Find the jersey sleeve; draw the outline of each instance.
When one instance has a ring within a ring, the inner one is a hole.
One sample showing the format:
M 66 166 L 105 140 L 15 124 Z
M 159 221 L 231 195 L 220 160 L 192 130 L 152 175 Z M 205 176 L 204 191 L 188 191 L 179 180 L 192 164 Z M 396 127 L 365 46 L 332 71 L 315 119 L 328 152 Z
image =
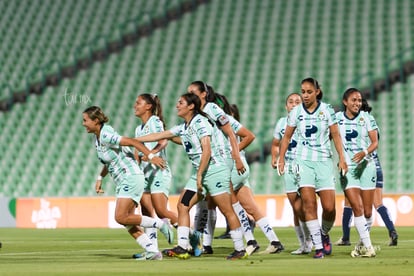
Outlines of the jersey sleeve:
M 209 103 L 209 107 L 208 108 L 207 113 L 214 121 L 218 126 L 222 126 L 230 122 L 227 114 L 217 105 L 213 103 Z
M 177 125 L 175 126 L 174 126 L 168 130 L 174 135 L 177 136 L 182 136 L 183 134 L 183 125 Z
M 280 118 L 276 124 L 273 134 L 273 137 L 278 140 L 281 140 L 282 139 L 282 135 L 281 135 L 283 128 L 283 118 Z
M 333 125 L 337 123 L 337 121 L 336 117 L 335 112 L 331 105 L 327 104 L 326 109 L 327 113 L 328 125 L 329 126 Z
M 366 117 L 368 122 L 367 126 L 367 130 L 370 131 L 374 130 L 378 130 L 378 126 L 374 117 L 368 113 L 365 113 L 365 117 Z
M 153 133 L 160 132 L 164 131 L 164 126 L 162 121 L 158 118 L 158 117 L 154 119 L 154 122 L 151 127 L 151 132 Z
M 112 147 L 118 147 L 120 143 L 122 137 L 111 127 L 107 126 L 104 126 L 101 131 L 100 135 L 100 139 L 101 143 L 107 146 Z
M 296 120 L 299 109 L 300 107 L 301 109 L 301 105 L 297 105 L 299 106 L 294 107 L 289 113 L 287 117 L 287 125 L 292 127 L 296 127 L 297 125 L 297 120 Z
M 197 128 L 196 126 L 197 133 L 197 137 L 200 139 L 206 136 L 211 136 L 212 132 L 212 126 L 206 121 L 208 120 L 203 120 L 200 118 L 199 117 L 196 121 Z
M 233 117 L 232 116 L 228 116 L 230 124 L 231 127 L 234 133 L 237 133 L 243 126 L 242 124 Z

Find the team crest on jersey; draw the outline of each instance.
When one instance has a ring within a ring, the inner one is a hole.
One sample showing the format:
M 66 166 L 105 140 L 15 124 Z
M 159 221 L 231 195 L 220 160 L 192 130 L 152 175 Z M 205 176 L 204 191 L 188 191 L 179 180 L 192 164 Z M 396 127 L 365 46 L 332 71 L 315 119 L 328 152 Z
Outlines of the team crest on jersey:
M 358 122 L 358 123 L 360 126 L 364 126 L 365 125 L 365 121 L 363 117 L 361 117 Z
M 321 120 L 325 120 L 325 115 L 323 111 L 320 111 L 318 115 L 318 119 Z
M 187 134 L 192 135 L 195 133 L 192 127 L 191 127 L 187 130 Z

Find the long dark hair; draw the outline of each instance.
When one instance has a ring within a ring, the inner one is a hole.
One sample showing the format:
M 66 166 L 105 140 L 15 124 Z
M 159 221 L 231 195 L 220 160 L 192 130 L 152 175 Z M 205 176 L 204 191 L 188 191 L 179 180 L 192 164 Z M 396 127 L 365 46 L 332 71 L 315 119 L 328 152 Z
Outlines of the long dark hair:
M 196 95 L 192 93 L 186 93 L 181 95 L 181 97 L 186 101 L 188 105 L 194 104 L 193 116 L 194 115 L 199 114 L 207 118 L 208 118 L 208 115 L 204 112 L 202 111 L 201 106 L 201 102 L 200 98 Z
M 200 92 L 206 92 L 206 102 L 212 102 L 218 104 L 217 101 L 218 98 L 212 86 L 209 86 L 208 84 L 203 81 L 199 80 L 191 82 L 191 85 L 195 85 Z
M 154 115 L 158 116 L 162 122 L 165 129 L 165 124 L 162 111 L 161 103 L 159 98 L 157 94 L 153 94 L 146 93 L 138 95 L 146 102 L 146 103 L 151 105 L 151 114 Z
M 306 79 L 302 80 L 301 84 L 303 84 L 307 82 L 313 85 L 315 89 L 320 90 L 320 93 L 316 96 L 317 100 L 322 100 L 323 94 L 322 89 L 321 91 L 321 87 L 317 80 L 311 77 L 307 78 L 304 78 Z
M 369 104 L 367 100 L 368 99 L 362 98 L 362 103 L 361 110 L 369 113 L 372 111 L 372 107 Z

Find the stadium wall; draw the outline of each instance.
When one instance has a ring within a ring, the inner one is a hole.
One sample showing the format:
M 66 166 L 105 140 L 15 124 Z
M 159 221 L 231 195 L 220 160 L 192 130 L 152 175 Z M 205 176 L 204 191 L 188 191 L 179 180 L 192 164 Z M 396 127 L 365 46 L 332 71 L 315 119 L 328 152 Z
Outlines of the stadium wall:
M 0 196 L 0 227 L 15 227 L 16 225 L 16 220 L 15 218 L 16 210 L 15 203 L 16 205 L 16 200 L 17 199 Z
M 19 198 L 16 202 L 16 227 L 21 228 L 118 228 L 123 227 L 114 221 L 115 197 L 69 197 L 67 198 Z M 293 225 L 293 215 L 291 207 L 285 195 L 256 195 L 255 198 L 261 209 L 264 210 L 273 227 L 287 227 Z M 388 208 L 391 216 L 396 226 L 414 226 L 414 211 L 413 206 L 414 194 L 388 194 L 384 196 L 384 203 Z M 344 198 L 343 195 L 337 195 L 336 202 L 337 215 L 335 225 L 341 225 L 342 214 Z M 225 227 L 225 220 L 223 215 L 218 210 L 217 217 L 217 227 Z M 176 211 L 178 196 L 171 196 L 169 202 L 169 208 Z M 380 216 L 374 211 L 374 226 L 385 226 Z M 195 207 L 191 211 L 191 217 L 194 217 Z M 319 205 L 319 211 L 322 211 Z

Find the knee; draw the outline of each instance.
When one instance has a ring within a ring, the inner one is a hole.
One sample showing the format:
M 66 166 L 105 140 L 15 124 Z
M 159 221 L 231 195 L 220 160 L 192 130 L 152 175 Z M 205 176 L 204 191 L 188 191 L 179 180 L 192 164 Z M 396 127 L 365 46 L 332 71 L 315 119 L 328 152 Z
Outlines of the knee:
M 125 216 L 120 214 L 115 214 L 115 221 L 120 224 L 122 225 L 126 225 L 125 220 Z
M 335 206 L 329 206 L 325 208 L 324 211 L 326 213 L 330 216 L 335 216 L 336 214 L 336 210 Z
M 364 214 L 365 218 L 370 218 L 372 215 L 372 209 L 368 210 L 364 210 Z
M 182 213 L 189 212 L 189 207 L 181 203 L 180 202 L 177 206 L 177 209 L 178 213 Z

